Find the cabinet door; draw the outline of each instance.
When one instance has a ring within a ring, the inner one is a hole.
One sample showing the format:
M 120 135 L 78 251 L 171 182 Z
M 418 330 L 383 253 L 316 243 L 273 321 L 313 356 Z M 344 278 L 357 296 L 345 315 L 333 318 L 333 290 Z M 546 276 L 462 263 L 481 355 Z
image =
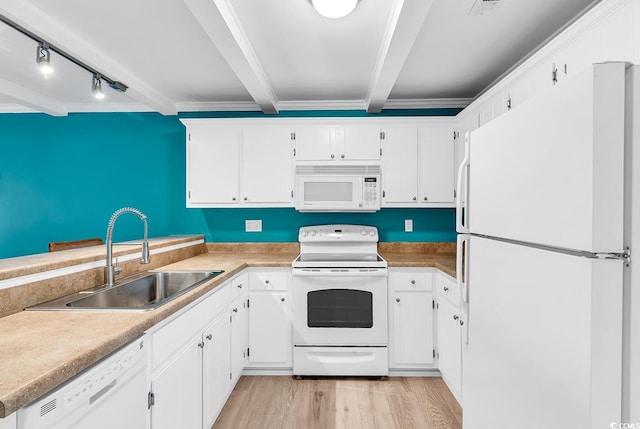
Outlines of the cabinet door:
M 203 370 L 202 375 L 203 429 L 211 428 L 224 404 L 231 389 L 230 370 L 230 316 L 225 312 L 204 331 L 203 335 L 204 347 Z
M 252 366 L 283 367 L 291 367 L 292 357 L 292 349 L 291 326 L 289 310 L 288 294 L 275 292 L 252 292 L 250 296 L 249 319 L 249 361 Z
M 322 160 L 330 160 L 333 153 L 335 160 L 335 153 L 332 152 L 332 128 L 327 126 L 300 126 L 295 129 L 295 148 L 296 152 L 295 157 L 297 161 Z
M 248 363 L 248 317 L 247 298 L 243 295 L 234 301 L 231 306 L 231 363 L 232 385 L 235 385 L 240 376 L 243 369 Z
M 202 360 L 201 337 L 196 337 L 179 353 L 175 359 L 151 381 L 151 388 L 156 402 L 151 408 L 151 428 L 156 429 L 173 429 L 177 428 L 192 429 L 202 429 Z
M 292 130 L 288 127 L 266 126 L 244 128 L 242 142 L 242 204 L 263 203 L 275 204 L 284 203 L 293 204 L 293 141 L 291 137 Z
M 423 366 L 433 363 L 433 327 L 432 292 L 395 291 L 390 293 L 391 299 L 389 303 L 391 319 L 390 340 L 390 367 L 402 368 Z
M 420 178 L 419 189 L 420 194 L 419 198 L 421 203 L 454 203 L 454 137 L 452 128 L 444 127 L 442 128 L 421 128 L 419 131 L 419 148 Z
M 437 313 L 438 364 L 439 369 L 444 379 L 452 391 L 454 391 L 454 395 L 459 398 L 462 391 L 462 340 L 461 336 L 462 330 L 460 322 L 461 320 L 459 311 L 445 299 L 439 301 Z
M 187 204 L 196 206 L 200 204 L 237 204 L 239 196 L 239 172 L 241 132 L 241 128 L 231 127 L 198 126 L 187 129 Z
M 355 125 L 345 127 L 345 139 L 344 137 L 345 146 L 344 153 L 339 155 L 341 159 L 350 160 L 380 160 L 380 146 L 381 142 L 380 135 L 381 131 L 379 127 L 375 126 L 365 125 L 359 126 Z
M 383 130 L 384 136 L 382 143 L 382 168 L 383 174 L 382 179 L 383 187 L 382 204 L 389 203 L 416 203 L 418 194 L 417 190 L 418 176 L 417 145 L 418 137 L 417 128 L 413 127 L 405 128 L 391 128 Z

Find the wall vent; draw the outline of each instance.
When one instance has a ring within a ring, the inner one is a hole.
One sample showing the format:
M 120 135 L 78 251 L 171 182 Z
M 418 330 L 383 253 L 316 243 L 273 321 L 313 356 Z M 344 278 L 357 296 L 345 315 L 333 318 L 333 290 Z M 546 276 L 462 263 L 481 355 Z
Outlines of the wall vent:
M 501 0 L 475 0 L 468 14 L 469 15 L 483 15 L 494 11 L 497 6 L 501 3 Z

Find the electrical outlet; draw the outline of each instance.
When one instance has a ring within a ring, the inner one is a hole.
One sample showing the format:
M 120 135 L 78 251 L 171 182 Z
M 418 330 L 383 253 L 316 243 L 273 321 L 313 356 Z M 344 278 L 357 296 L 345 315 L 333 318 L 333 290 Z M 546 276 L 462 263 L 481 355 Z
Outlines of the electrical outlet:
M 404 228 L 405 232 L 413 232 L 413 220 L 411 219 L 405 219 L 405 224 Z
M 262 232 L 262 220 L 245 220 L 245 231 L 248 232 Z

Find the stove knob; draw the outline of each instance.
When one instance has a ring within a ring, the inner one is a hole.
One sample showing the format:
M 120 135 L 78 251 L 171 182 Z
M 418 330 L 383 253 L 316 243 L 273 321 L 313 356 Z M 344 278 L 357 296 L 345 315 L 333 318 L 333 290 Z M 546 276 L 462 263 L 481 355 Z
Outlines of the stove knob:
M 367 235 L 367 231 L 364 229 L 361 230 L 361 235 L 365 236 Z
M 302 236 L 305 237 L 307 237 L 309 234 L 309 232 L 305 230 L 305 231 L 302 232 Z
M 315 236 L 316 234 L 316 230 L 315 229 L 311 231 L 311 236 Z
M 369 231 L 369 235 L 371 236 L 375 236 L 376 234 L 374 230 L 373 229 Z

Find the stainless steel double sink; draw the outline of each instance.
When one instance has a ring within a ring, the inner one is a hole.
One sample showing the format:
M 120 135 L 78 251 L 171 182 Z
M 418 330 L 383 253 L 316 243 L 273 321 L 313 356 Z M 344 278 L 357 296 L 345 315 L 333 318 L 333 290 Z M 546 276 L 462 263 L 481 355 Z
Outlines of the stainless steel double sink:
M 155 309 L 178 297 L 224 272 L 220 269 L 210 271 L 197 271 L 191 272 L 171 271 L 148 272 L 120 280 L 118 284 L 108 288 L 104 286 L 72 294 L 34 306 L 27 308 L 27 310 L 137 310 L 142 311 Z

